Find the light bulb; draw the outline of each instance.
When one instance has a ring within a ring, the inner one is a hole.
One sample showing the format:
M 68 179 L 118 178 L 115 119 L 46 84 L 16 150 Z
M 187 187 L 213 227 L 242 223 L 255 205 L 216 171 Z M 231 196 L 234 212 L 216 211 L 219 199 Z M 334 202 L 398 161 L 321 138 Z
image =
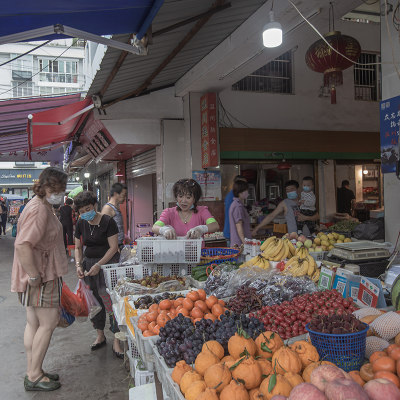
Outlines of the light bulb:
M 87 180 L 90 176 L 90 173 L 89 172 L 85 172 L 84 175 L 84 176 Z
M 98 183 L 100 182 L 96 179 L 94 183 L 96 185 L 100 184 Z
M 78 175 L 75 179 L 77 180 L 75 181 L 79 181 L 80 179 Z
M 278 22 L 274 21 L 274 15 L 272 9 L 269 13 L 270 18 L 270 22 L 264 26 L 263 35 L 263 45 L 268 48 L 272 48 L 280 46 L 282 43 L 282 25 Z
M 366 175 L 368 174 L 368 170 L 363 170 L 363 174 Z

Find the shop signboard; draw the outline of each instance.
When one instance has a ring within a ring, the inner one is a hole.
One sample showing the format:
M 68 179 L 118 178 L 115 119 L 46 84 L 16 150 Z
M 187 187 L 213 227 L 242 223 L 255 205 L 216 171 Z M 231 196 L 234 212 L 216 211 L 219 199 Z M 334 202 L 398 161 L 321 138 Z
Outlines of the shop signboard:
M 14 183 L 15 184 L 24 184 L 31 185 L 38 180 L 39 176 L 43 169 L 22 170 L 14 169 L 2 169 L 0 172 L 0 185 L 4 185 L 8 187 L 12 187 Z
M 192 171 L 192 178 L 197 181 L 200 185 L 202 189 L 203 195 L 202 200 L 209 201 L 221 200 L 221 175 L 220 171 Z
M 400 123 L 400 95 L 380 102 L 380 134 L 381 156 L 381 163 L 382 173 L 389 173 L 396 172 L 396 164 L 399 157 L 399 150 L 398 146 Z
M 202 168 L 218 167 L 219 163 L 218 146 L 217 123 L 217 98 L 216 93 L 205 93 L 200 100 L 201 122 L 201 150 Z

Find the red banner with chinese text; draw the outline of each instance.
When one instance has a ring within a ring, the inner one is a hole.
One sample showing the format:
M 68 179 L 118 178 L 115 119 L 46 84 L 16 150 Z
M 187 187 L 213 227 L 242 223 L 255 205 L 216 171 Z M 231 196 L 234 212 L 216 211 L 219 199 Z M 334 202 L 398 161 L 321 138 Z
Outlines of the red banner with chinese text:
M 207 93 L 200 98 L 201 123 L 201 147 L 202 169 L 214 167 L 219 166 L 218 147 L 217 124 L 217 98 L 216 93 Z

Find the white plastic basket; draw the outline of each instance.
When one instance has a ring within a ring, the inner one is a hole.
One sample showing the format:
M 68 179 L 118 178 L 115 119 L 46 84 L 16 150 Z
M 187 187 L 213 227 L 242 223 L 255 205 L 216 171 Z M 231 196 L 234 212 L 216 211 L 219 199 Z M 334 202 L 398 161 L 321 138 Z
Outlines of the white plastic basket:
M 137 348 L 139 352 L 140 357 L 142 360 L 145 367 L 148 371 L 154 371 L 155 366 L 154 363 L 154 356 L 152 344 L 156 342 L 159 338 L 159 336 L 144 337 L 141 330 L 139 329 L 137 324 L 138 320 L 138 317 L 131 317 L 132 327 L 133 325 L 136 342 Z
M 130 358 L 136 359 L 140 358 L 140 355 L 138 349 L 136 345 L 136 340 L 133 333 L 131 331 L 129 327 L 127 329 L 127 334 L 126 334 L 128 346 L 128 353 Z
M 145 263 L 175 263 L 196 264 L 200 262 L 202 239 L 189 239 L 179 238 L 176 240 L 168 240 L 160 236 L 156 237 L 145 237 L 137 239 L 137 256 L 139 261 Z
M 163 358 L 159 353 L 157 348 L 155 344 L 152 344 L 154 356 L 155 364 L 155 369 L 159 380 L 163 388 L 163 392 L 165 392 L 168 398 L 173 398 L 174 389 L 171 384 L 171 380 L 168 379 L 168 376 L 171 376 L 173 368 L 168 368 Z
M 120 278 L 129 277 L 135 279 L 142 279 L 147 276 L 151 275 L 152 271 L 148 266 L 139 264 L 137 265 L 120 266 L 119 264 L 111 264 L 107 265 L 104 265 L 101 267 L 103 271 L 105 280 L 106 286 L 108 290 L 112 291 Z
M 156 263 L 152 264 L 146 264 L 147 268 L 151 268 L 152 273 L 157 273 L 163 276 L 191 276 L 192 268 L 198 264 L 194 263 L 189 264 L 185 263 L 173 263 L 167 264 Z
M 171 375 L 168 375 L 167 378 L 169 382 L 169 386 L 172 387 L 170 399 L 173 400 L 185 400 L 185 398 L 181 391 L 180 392 L 180 387 L 173 381 Z

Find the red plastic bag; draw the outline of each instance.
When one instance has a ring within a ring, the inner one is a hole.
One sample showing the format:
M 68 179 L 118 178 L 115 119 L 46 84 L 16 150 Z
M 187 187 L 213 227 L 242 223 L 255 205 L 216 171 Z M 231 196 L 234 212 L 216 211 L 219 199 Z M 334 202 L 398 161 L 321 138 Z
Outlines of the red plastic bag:
M 67 285 L 63 283 L 61 300 L 61 304 L 64 309 L 70 314 L 76 317 L 80 316 L 81 317 L 87 317 L 89 314 L 89 312 L 86 300 L 82 292 L 78 292 L 75 294 L 71 292 Z
M 88 312 L 87 316 L 91 319 L 100 312 L 102 308 L 90 289 L 85 283 L 83 279 L 79 279 L 75 292 L 77 296 L 81 297 L 85 300 L 87 307 Z

